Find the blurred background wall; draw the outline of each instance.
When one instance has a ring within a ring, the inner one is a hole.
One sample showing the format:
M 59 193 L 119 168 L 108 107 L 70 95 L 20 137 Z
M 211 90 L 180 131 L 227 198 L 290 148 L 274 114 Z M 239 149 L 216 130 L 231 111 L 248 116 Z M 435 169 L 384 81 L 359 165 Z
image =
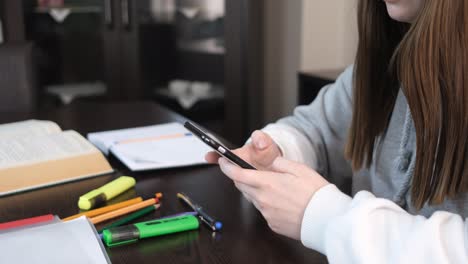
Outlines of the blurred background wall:
M 343 68 L 353 63 L 358 40 L 356 24 L 356 6 L 357 0 L 330 0 L 326 1 L 308 0 L 269 0 L 265 1 L 264 32 L 265 45 L 264 54 L 265 65 L 264 70 L 265 96 L 266 100 L 264 109 L 265 123 L 275 120 L 280 117 L 291 113 L 297 103 L 298 92 L 297 73 L 301 71 L 313 72 L 319 70 L 331 70 Z

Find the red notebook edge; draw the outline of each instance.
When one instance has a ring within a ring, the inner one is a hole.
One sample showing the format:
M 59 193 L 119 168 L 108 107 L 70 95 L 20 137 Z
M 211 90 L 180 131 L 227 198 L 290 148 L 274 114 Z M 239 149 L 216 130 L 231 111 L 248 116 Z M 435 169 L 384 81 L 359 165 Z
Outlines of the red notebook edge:
M 37 224 L 52 221 L 55 219 L 55 215 L 49 214 L 47 215 L 39 216 L 35 217 L 17 220 L 3 223 L 0 223 L 0 230 L 6 230 L 21 227 Z

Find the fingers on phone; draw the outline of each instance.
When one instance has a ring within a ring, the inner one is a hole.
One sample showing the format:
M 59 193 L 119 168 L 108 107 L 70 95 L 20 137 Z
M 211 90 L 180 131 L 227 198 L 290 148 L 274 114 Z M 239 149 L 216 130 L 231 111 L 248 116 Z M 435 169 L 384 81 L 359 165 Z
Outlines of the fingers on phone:
M 249 151 L 252 151 L 248 148 L 251 146 L 247 146 L 247 145 L 245 146 L 231 151 L 236 155 L 240 157 L 240 158 L 245 160 L 248 161 L 250 156 L 249 153 Z
M 220 158 L 220 155 L 217 153 L 213 151 L 209 152 L 205 155 L 205 160 L 209 163 L 218 163 L 218 159 Z

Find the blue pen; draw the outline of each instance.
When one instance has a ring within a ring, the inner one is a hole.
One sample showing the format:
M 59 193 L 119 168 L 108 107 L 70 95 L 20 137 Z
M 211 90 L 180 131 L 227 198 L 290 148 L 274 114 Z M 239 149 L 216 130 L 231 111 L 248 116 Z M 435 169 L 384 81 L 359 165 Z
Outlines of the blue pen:
M 188 205 L 195 211 L 196 211 L 200 220 L 208 226 L 214 231 L 218 231 L 222 229 L 222 224 L 221 222 L 216 220 L 205 212 L 202 207 L 192 201 L 188 196 L 183 193 L 177 193 L 177 197 L 183 201 Z

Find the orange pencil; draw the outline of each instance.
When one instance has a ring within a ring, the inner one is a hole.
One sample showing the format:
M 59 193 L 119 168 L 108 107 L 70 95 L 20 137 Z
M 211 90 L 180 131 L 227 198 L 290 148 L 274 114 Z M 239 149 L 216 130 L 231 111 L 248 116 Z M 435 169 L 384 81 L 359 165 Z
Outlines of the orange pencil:
M 113 211 L 91 218 L 90 220 L 93 224 L 97 224 L 117 217 L 120 216 L 130 213 L 149 206 L 154 205 L 157 210 L 160 206 L 160 204 L 155 205 L 156 201 L 156 199 L 152 198 L 149 199 L 139 203 L 135 204 Z
M 68 217 L 62 220 L 64 221 L 68 221 L 77 218 L 81 216 L 86 216 L 90 218 L 99 215 L 106 213 L 135 204 L 136 204 L 143 201 L 142 197 L 138 197 L 129 200 L 112 205 L 107 206 L 93 210 L 92 210 L 74 215 Z

